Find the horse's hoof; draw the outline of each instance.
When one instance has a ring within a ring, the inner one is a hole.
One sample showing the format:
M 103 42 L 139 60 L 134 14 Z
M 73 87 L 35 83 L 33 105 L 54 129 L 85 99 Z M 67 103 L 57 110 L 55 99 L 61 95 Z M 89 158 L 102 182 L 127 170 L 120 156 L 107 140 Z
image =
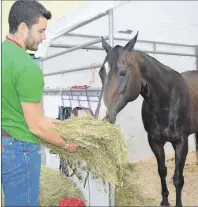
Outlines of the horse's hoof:
M 162 201 L 160 205 L 162 206 L 166 206 L 171 207 L 170 203 L 166 200 L 167 201 Z
M 170 207 L 172 206 L 168 203 L 166 204 L 161 205 L 163 204 L 160 205 L 162 206 Z

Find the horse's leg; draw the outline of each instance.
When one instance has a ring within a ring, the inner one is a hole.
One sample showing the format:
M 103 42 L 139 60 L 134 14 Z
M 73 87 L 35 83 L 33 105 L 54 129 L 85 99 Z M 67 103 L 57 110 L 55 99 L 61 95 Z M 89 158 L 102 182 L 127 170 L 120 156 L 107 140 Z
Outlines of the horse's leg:
M 186 137 L 175 143 L 172 143 L 174 147 L 175 151 L 175 170 L 173 178 L 174 183 L 176 190 L 176 205 L 177 207 L 181 207 L 182 205 L 182 198 L 181 200 L 182 191 L 184 183 L 183 169 L 184 169 L 186 158 L 188 151 L 188 138 Z
M 167 188 L 166 180 L 167 172 L 167 168 L 165 164 L 165 159 L 164 146 L 165 142 L 161 143 L 160 142 L 153 139 L 149 136 L 148 135 L 149 144 L 153 152 L 154 153 L 157 160 L 158 166 L 158 171 L 161 181 L 162 192 L 161 190 L 162 198 L 161 205 L 164 206 L 169 206 L 168 198 L 169 192 Z

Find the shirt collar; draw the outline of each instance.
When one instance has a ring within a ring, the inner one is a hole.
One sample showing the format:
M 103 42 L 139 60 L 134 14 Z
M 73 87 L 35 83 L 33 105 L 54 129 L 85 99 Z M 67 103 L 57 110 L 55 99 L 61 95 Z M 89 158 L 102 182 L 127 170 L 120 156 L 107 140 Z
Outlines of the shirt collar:
M 12 42 L 17 45 L 21 48 L 23 49 L 22 45 L 20 44 L 16 41 L 7 36 L 6 35 L 6 39 Z

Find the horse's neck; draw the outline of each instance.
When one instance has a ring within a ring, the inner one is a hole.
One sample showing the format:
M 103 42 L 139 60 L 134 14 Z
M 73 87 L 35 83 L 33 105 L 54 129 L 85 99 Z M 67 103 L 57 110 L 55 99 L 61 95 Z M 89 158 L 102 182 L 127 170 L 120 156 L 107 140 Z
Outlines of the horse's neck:
M 158 61 L 144 54 L 140 55 L 139 63 L 142 79 L 141 78 L 142 85 L 141 94 L 146 101 L 155 109 L 155 111 L 161 110 L 162 108 L 166 109 L 169 106 L 172 81 L 171 82 L 174 71 L 172 70 L 158 62 Z

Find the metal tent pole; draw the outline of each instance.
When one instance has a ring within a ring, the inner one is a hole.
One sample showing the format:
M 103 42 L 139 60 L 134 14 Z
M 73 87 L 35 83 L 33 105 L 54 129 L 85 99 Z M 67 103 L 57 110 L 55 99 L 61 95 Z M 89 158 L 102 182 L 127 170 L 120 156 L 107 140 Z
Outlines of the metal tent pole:
M 64 34 L 62 34 L 56 37 L 55 39 L 56 39 L 63 35 L 67 35 L 68 33 L 77 29 L 90 23 L 107 15 L 108 13 L 109 12 L 105 12 L 103 13 L 102 13 L 91 18 L 87 20 L 85 20 L 82 22 L 78 23 L 71 28 Z
M 109 19 L 109 43 L 113 48 L 114 46 L 114 24 L 113 13 L 113 9 L 109 10 L 108 21 Z
M 114 24 L 113 9 L 112 9 L 108 11 L 108 15 L 109 29 L 109 43 L 111 47 L 114 47 Z M 109 183 L 109 206 L 115 206 L 115 189 L 113 185 Z M 103 95 L 101 92 L 101 96 Z M 101 98 L 100 99 L 101 101 Z
M 69 69 L 55 72 L 47 73 L 44 74 L 44 76 L 50 76 L 55 75 L 68 73 L 81 71 L 86 70 L 88 70 L 94 68 L 99 68 L 103 65 L 101 64 L 97 64 L 93 65 L 85 66 L 82 67 Z
M 192 57 L 196 57 L 196 55 L 192 53 L 186 53 L 180 52 L 182 53 L 174 52 L 158 51 L 156 49 L 156 43 L 153 43 L 153 50 L 144 50 L 137 48 L 135 49 L 150 54 L 157 54 L 168 55 L 183 56 Z M 76 45 L 60 44 L 53 44 L 49 47 L 60 48 L 72 48 L 78 46 Z M 95 46 L 87 46 L 80 49 L 97 50 L 104 50 L 103 47 Z M 114 40 L 116 40 L 115 37 Z
M 152 43 L 163 45 L 177 46 L 180 47 L 189 47 L 194 48 L 194 45 L 190 44 L 184 44 L 169 42 L 157 41 L 141 40 L 138 39 L 137 42 L 141 43 L 145 43 L 154 44 Z M 74 32 L 63 35 L 65 36 L 77 37 L 90 38 L 99 38 L 101 37 L 97 35 L 93 35 L 78 33 L 72 33 Z M 127 42 L 131 40 L 130 38 L 126 38 L 114 37 L 114 40 L 127 41 Z M 52 44 L 53 46 L 53 43 Z
M 76 45 L 76 46 L 65 51 L 59 52 L 53 55 L 51 55 L 42 59 L 44 62 L 44 60 L 48 60 L 48 59 L 52 58 L 68 53 L 82 48 L 88 46 L 101 42 L 101 38 L 99 38 L 94 40 L 88 41 L 80 45 Z M 108 37 L 104 37 L 104 39 L 108 39 Z

